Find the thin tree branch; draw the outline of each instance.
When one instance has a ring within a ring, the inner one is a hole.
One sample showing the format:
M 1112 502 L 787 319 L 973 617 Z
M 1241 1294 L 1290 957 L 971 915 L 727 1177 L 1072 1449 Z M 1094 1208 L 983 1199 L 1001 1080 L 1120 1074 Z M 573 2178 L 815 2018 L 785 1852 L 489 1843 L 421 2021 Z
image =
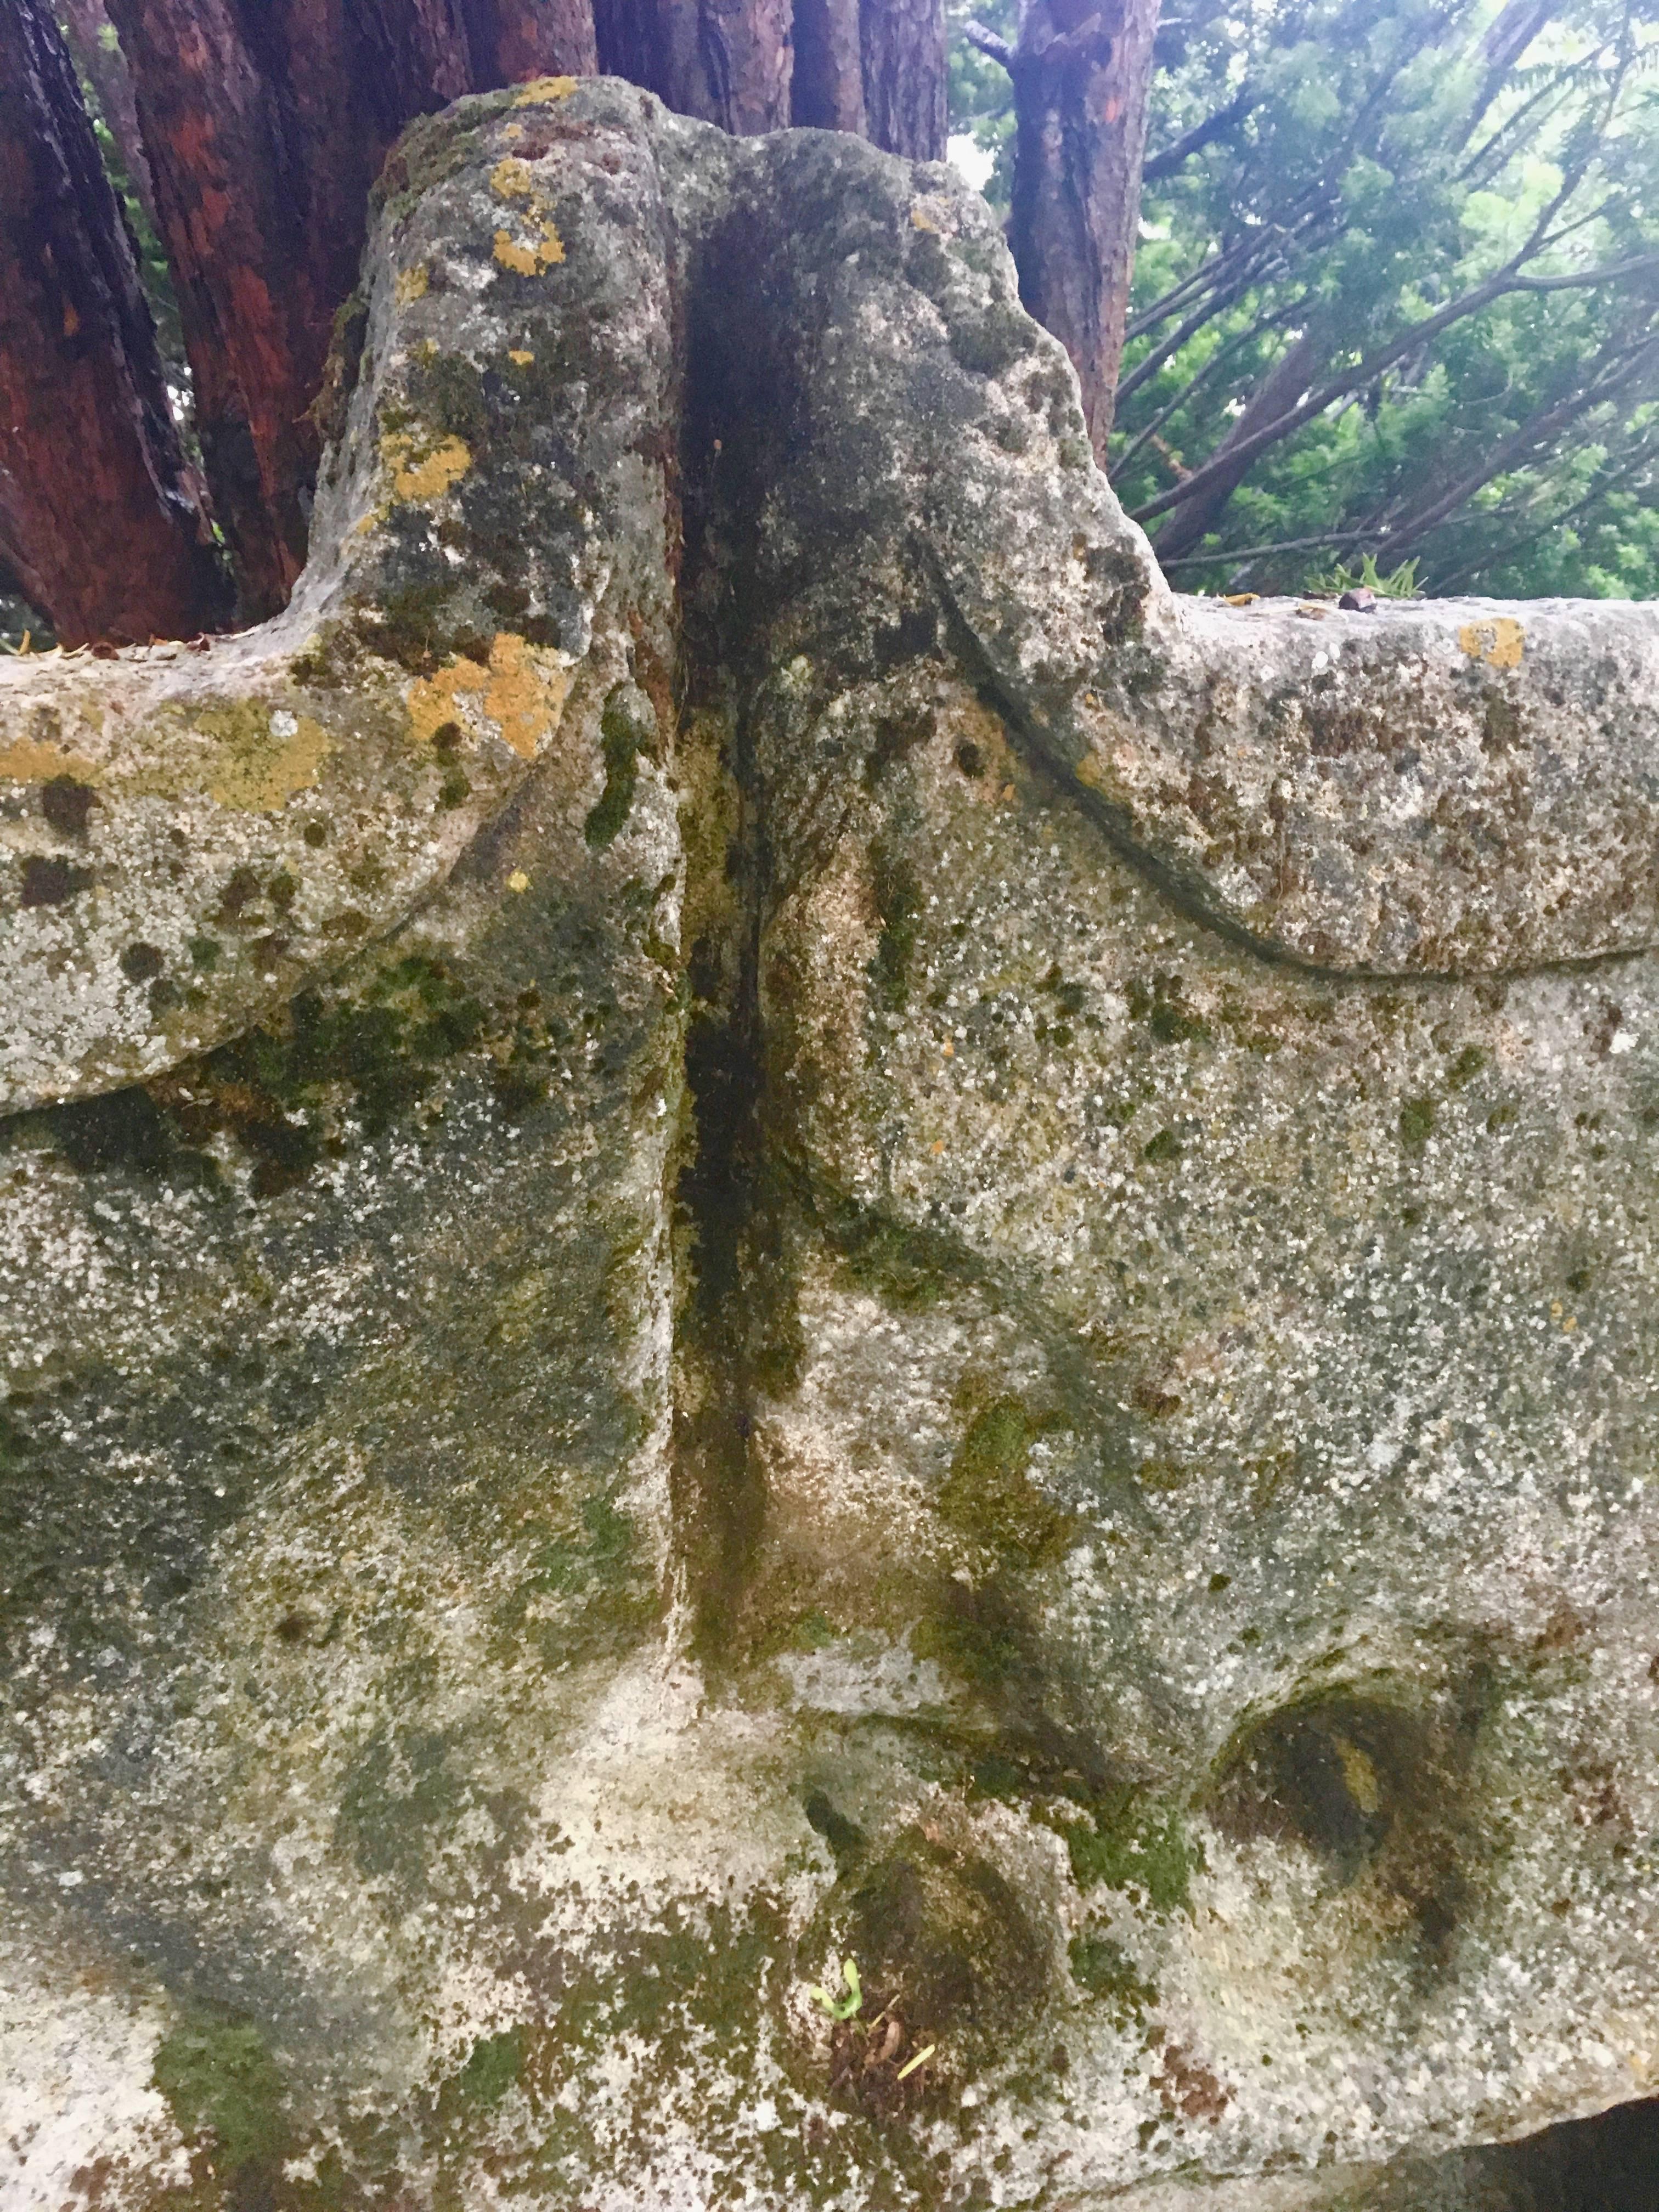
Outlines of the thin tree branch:
M 1358 390 L 1395 361 L 1456 323 L 1513 291 L 1555 290 L 1605 283 L 1657 264 L 1656 256 L 1599 270 L 1571 273 L 1553 277 L 1522 278 L 1516 268 L 1524 252 L 1485 282 L 1364 358 L 1356 366 L 1310 392 L 1294 407 L 1237 444 L 1224 447 L 1180 483 L 1158 495 L 1134 512 L 1133 519 L 1140 523 L 1199 495 L 1224 473 L 1284 438 L 1336 401 Z
M 1278 315 L 1265 318 L 1224 341 L 1202 366 L 1146 425 L 1109 469 L 1109 481 L 1119 483 L 1134 458 L 1155 434 L 1246 343 L 1288 318 L 1295 310 L 1288 309 Z
M 1278 553 L 1314 550 L 1360 540 L 1369 534 L 1364 528 L 1346 528 L 1294 539 L 1239 549 L 1224 547 L 1204 552 L 1176 556 L 1159 565 L 1167 573 L 1183 568 L 1212 565 L 1229 561 L 1244 565 Z
M 976 21 L 971 19 L 963 25 L 963 33 L 968 43 L 1012 74 L 1015 59 L 1015 50 L 1009 42 Z
M 1231 306 L 1248 287 L 1250 280 L 1248 273 L 1214 292 L 1176 327 L 1175 331 L 1119 382 L 1116 404 L 1121 404 L 1152 378 L 1174 354 L 1211 319 Z
M 1440 576 L 1437 587 L 1446 592 L 1484 568 L 1493 568 L 1538 540 L 1565 527 L 1659 457 L 1659 444 L 1643 447 L 1634 459 L 1612 477 L 1596 483 L 1578 500 L 1561 513 L 1548 516 L 1536 526 L 1506 541 L 1495 549 L 1488 548 Z
M 1250 112 L 1258 96 L 1254 88 L 1246 83 L 1225 106 L 1194 127 L 1168 148 L 1146 159 L 1142 168 L 1143 183 L 1157 182 L 1176 173 L 1191 156 L 1223 135 Z

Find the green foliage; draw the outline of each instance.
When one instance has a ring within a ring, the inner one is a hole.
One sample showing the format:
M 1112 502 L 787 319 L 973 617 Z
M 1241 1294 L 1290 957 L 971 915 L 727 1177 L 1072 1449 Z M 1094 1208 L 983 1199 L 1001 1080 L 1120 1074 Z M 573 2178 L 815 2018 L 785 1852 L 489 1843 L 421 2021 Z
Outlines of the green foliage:
M 1326 574 L 1311 575 L 1304 588 L 1310 592 L 1337 594 L 1365 587 L 1379 597 L 1407 599 L 1420 595 L 1416 574 L 1420 562 L 1413 557 L 1386 574 L 1379 573 L 1374 555 L 1364 554 L 1357 569 L 1339 562 Z
M 950 33 L 948 99 L 951 132 L 969 136 L 978 147 L 995 158 L 984 190 L 987 198 L 1001 211 L 1008 207 L 1012 185 L 1014 115 L 1010 79 L 999 64 L 971 46 L 964 35 L 965 24 L 972 20 L 1012 44 L 1018 33 L 1018 0 L 946 0 L 946 15 Z
M 1577 0 L 1543 11 L 1486 0 L 1201 0 L 1160 29 L 1148 131 L 1150 166 L 1111 457 L 1113 483 L 1184 589 L 1293 591 L 1346 580 L 1439 592 L 1653 596 L 1659 587 L 1659 26 L 1631 0 Z M 965 51 L 959 26 L 972 13 L 1008 34 L 1013 9 L 953 8 L 952 128 L 1006 149 L 1008 82 L 994 63 Z M 1222 477 L 1200 477 L 1226 441 L 1270 431 Z M 1158 157 L 1206 126 L 1212 135 L 1178 161 Z
M 1249 112 L 1146 194 L 1133 311 L 1146 324 L 1127 353 L 1114 473 L 1132 512 L 1170 498 L 1257 402 L 1251 428 L 1328 390 L 1300 427 L 1265 446 L 1201 533 L 1182 528 L 1185 500 L 1146 517 L 1182 584 L 1296 589 L 1320 551 L 1351 557 L 1361 544 L 1387 569 L 1413 557 L 1430 591 L 1652 591 L 1659 535 L 1648 514 L 1659 454 L 1659 292 L 1654 273 L 1592 285 L 1568 280 L 1642 261 L 1659 249 L 1659 113 L 1655 30 L 1619 0 L 1571 0 L 1518 51 L 1494 0 L 1308 0 L 1288 8 L 1204 6 L 1156 83 L 1151 143 L 1166 144 L 1250 88 Z M 1259 404 L 1268 378 L 1284 366 L 1273 404 Z M 1196 324 L 1160 363 L 1154 359 L 1190 320 Z

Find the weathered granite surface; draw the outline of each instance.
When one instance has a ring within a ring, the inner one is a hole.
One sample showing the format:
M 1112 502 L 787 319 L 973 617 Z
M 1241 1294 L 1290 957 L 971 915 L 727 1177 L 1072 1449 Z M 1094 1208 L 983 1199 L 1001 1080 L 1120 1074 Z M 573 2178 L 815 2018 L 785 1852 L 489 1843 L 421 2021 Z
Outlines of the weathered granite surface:
M 1462 2201 L 1455 2146 L 1510 2137 L 1659 2087 L 1655 1436 L 1659 622 L 1630 606 L 1178 605 L 1093 468 L 1064 357 L 1021 313 L 994 218 L 949 175 L 816 133 L 734 142 L 617 84 L 550 82 L 448 111 L 393 157 L 361 308 L 344 317 L 312 564 L 287 615 L 236 641 L 0 666 L 0 1301 L 4 1315 L 0 2197 L 21 2207 L 1025 2207 L 1279 2208 Z M 854 1960 L 863 2013 L 835 2027 L 811 1991 Z

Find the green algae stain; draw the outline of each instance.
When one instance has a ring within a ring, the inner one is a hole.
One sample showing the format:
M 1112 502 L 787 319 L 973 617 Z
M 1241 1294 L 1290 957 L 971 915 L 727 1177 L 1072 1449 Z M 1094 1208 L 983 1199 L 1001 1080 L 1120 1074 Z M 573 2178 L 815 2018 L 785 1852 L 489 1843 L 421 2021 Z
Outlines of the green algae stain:
M 184 2136 L 212 2135 L 217 2162 L 232 2170 L 272 2161 L 280 2155 L 290 2135 L 283 2080 L 258 2030 L 248 2022 L 200 2022 L 177 2029 L 158 2046 L 152 2076 Z
M 1019 1397 L 1006 1394 L 980 1407 L 958 1446 L 937 1503 L 940 1516 L 954 1528 L 1003 1553 L 1015 1554 L 1020 1563 L 1038 1564 L 1057 1557 L 1066 1549 L 1073 1525 L 1069 1517 L 1048 1503 L 1029 1479 L 1031 1444 L 1049 1424 L 1032 1417 Z
M 643 717 L 630 709 L 625 688 L 618 684 L 606 699 L 601 715 L 601 748 L 606 778 L 603 793 L 585 818 L 584 836 L 590 848 L 599 851 L 612 842 L 628 820 L 637 787 L 637 762 L 640 753 L 649 750 L 653 732 L 643 726 Z
M 585 1500 L 580 1512 L 586 1541 L 556 1539 L 539 1548 L 532 1565 L 534 1586 L 550 1593 L 566 1594 L 585 1589 L 590 1583 L 615 1583 L 627 1578 L 633 1565 L 637 1536 L 632 1520 L 617 1510 L 610 1496 L 601 1493 Z
M 901 1012 L 908 1000 L 909 976 L 922 915 L 921 884 L 906 854 L 891 842 L 882 838 L 872 847 L 873 891 L 881 927 L 875 957 L 871 965 L 871 978 L 876 1000 L 889 1012 Z
M 383 1134 L 439 1083 L 445 1064 L 492 1041 L 511 1056 L 490 1060 L 492 1084 L 505 1097 L 508 1080 L 530 1089 L 531 1061 L 541 1060 L 528 1015 L 488 1009 L 442 962 L 417 952 L 388 963 L 349 1000 L 307 990 L 295 997 L 283 1019 L 223 1045 L 155 1086 L 156 1096 L 188 1144 L 200 1146 L 224 1129 L 254 1161 L 254 1197 L 274 1196 L 304 1179 L 349 1117 L 371 1142 Z
M 454 2079 L 455 2092 L 475 2106 L 488 2108 L 498 2104 L 519 2080 L 525 2060 L 524 2031 L 515 2028 L 476 2041 L 466 2062 Z
M 1158 1989 L 1141 1977 L 1132 1960 L 1118 1943 L 1107 1936 L 1085 1935 L 1073 1938 L 1067 1948 L 1072 1979 L 1091 1996 L 1103 2001 L 1115 2027 L 1121 2031 L 1144 2024 L 1146 2010 L 1158 2002 Z
M 1402 1146 L 1410 1151 L 1422 1150 L 1437 1125 L 1437 1110 L 1433 1098 L 1425 1096 L 1407 1100 L 1401 1107 L 1398 1121 L 1399 1133 Z
M 971 1276 L 971 1269 L 964 1269 L 962 1253 L 951 1239 L 926 1227 L 913 1227 L 884 1214 L 848 1206 L 841 1218 L 829 1224 L 829 1237 L 854 1282 L 898 1311 L 923 1311 L 936 1304 L 947 1289 Z
M 1067 1846 L 1074 1881 L 1085 1890 L 1097 1886 L 1144 1893 L 1154 1911 L 1164 1914 L 1190 1905 L 1190 1875 L 1202 1864 L 1201 1852 L 1189 1839 L 1178 1809 L 1146 1804 L 1137 1789 L 1126 1787 L 1095 1802 L 1088 1820 L 1058 1823 Z

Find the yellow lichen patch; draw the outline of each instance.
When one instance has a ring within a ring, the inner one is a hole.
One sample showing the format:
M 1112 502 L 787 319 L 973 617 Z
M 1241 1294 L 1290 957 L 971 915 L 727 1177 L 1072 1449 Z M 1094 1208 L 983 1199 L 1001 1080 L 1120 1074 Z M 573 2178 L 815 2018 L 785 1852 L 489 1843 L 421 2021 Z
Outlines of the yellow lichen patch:
M 217 804 L 239 811 L 276 812 L 297 791 L 316 785 L 321 763 L 333 745 L 328 732 L 313 719 L 280 708 L 272 710 L 256 702 L 242 702 L 196 713 L 192 719 L 194 728 L 215 740 L 217 749 L 211 772 L 210 795 Z
M 405 695 L 414 736 L 428 743 L 447 722 L 465 722 L 460 711 L 463 701 L 497 727 L 503 740 L 525 760 L 533 760 L 561 716 L 569 681 L 563 669 L 548 657 L 538 654 L 520 635 L 499 632 L 493 640 L 488 667 L 462 656 L 430 678 L 416 678 Z
M 528 163 L 520 157 L 508 156 L 499 161 L 491 173 L 489 182 L 492 191 L 499 198 L 505 199 L 531 198 L 534 189 L 532 175 Z
M 429 744 L 441 726 L 458 720 L 457 708 L 462 696 L 476 697 L 483 693 L 489 681 L 489 669 L 468 657 L 460 657 L 429 678 L 417 678 L 410 687 L 405 697 L 413 733 L 418 741 Z
M 552 76 L 532 80 L 520 86 L 515 91 L 514 103 L 517 106 L 536 104 L 550 104 L 569 97 L 576 91 L 578 80 L 570 76 Z
M 94 765 L 77 755 L 64 753 L 50 745 L 28 739 L 20 739 L 0 747 L 0 780 L 26 782 L 45 781 L 66 774 L 88 784 L 98 781 L 100 772 Z
M 449 491 L 471 466 L 472 455 L 465 442 L 453 435 L 424 447 L 409 433 L 397 432 L 381 437 L 380 458 L 391 474 L 395 501 L 405 503 L 423 501 L 439 497 Z
M 1497 667 L 1508 668 L 1520 665 L 1523 656 L 1525 634 L 1522 624 L 1512 617 L 1503 617 L 1460 626 L 1458 644 L 1466 655 Z
M 528 245 L 518 241 L 506 229 L 497 229 L 493 237 L 494 258 L 503 267 L 524 276 L 535 276 L 565 259 L 564 247 L 552 221 L 543 217 L 537 227 L 537 234 Z
M 521 894 L 527 891 L 531 884 L 531 878 L 523 870 L 516 870 L 507 879 L 507 887 L 513 892 Z
M 1125 809 L 1133 807 L 1136 795 L 1132 776 L 1136 760 L 1131 748 L 1121 747 L 1110 752 L 1099 742 L 1075 764 L 1073 773 L 1079 782 Z
M 424 296 L 428 290 L 429 273 L 428 265 L 423 260 L 398 272 L 394 283 L 394 297 L 398 306 L 407 306 Z
M 1379 1809 L 1380 1794 L 1375 1765 L 1366 1753 L 1340 1735 L 1333 1735 L 1331 1740 L 1340 1760 L 1344 1780 L 1349 1794 L 1362 1813 L 1370 1817 Z
M 918 205 L 912 209 L 910 217 L 912 227 L 918 230 L 939 234 L 939 226 L 923 207 Z
M 500 633 L 493 641 L 490 660 L 491 682 L 484 697 L 484 712 L 500 726 L 504 740 L 526 761 L 535 758 L 545 737 L 556 726 L 568 689 L 568 676 L 558 665 L 535 654 L 524 638 L 515 634 Z
M 510 349 L 507 358 L 514 364 L 520 367 L 531 365 L 534 360 L 534 355 L 532 351 L 522 349 Z

